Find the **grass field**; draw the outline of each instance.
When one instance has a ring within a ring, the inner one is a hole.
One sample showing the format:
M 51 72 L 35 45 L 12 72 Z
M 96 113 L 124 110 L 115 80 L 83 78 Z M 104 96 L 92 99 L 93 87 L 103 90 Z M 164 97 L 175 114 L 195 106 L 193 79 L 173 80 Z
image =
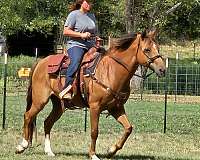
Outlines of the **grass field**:
M 196 58 L 198 59 L 200 55 L 200 44 L 198 43 L 195 44 L 195 46 L 194 46 L 194 42 L 186 42 L 182 44 L 181 44 L 177 42 L 172 42 L 172 44 L 170 45 L 160 45 L 160 50 L 161 54 L 165 56 L 165 57 L 172 58 L 176 58 L 176 54 L 179 53 L 179 59 L 190 58 Z
M 179 104 L 169 103 L 167 110 L 168 115 L 167 118 L 167 133 L 163 135 L 163 124 L 164 102 L 153 102 L 131 101 L 131 100 L 127 102 L 126 107 L 127 113 L 131 122 L 134 126 L 134 130 L 124 147 L 113 159 L 122 160 L 169 160 L 167 159 L 173 160 L 200 159 L 200 109 L 199 105 L 185 104 Z M 23 122 L 23 114 L 25 103 L 25 96 L 17 96 L 13 97 L 11 96 L 7 98 L 8 107 L 6 108 L 7 113 L 6 130 L 0 129 L 0 159 L 5 160 L 33 160 L 37 159 L 44 160 L 81 160 L 88 159 L 88 147 L 90 143 L 89 123 L 87 123 L 87 133 L 84 132 L 84 110 L 66 111 L 59 121 L 57 122 L 52 130 L 52 148 L 56 155 L 56 157 L 48 157 L 44 155 L 43 148 L 44 133 L 43 132 L 43 122 L 45 118 L 50 110 L 50 104 L 38 116 L 37 126 L 38 130 L 38 140 L 34 143 L 33 147 L 27 150 L 22 155 L 15 155 L 15 148 L 21 136 L 21 130 Z M 102 159 L 106 159 L 106 152 L 109 146 L 114 143 L 123 131 L 120 125 L 116 123 L 114 119 L 111 117 L 106 118 L 106 115 L 102 114 L 100 121 L 100 132 L 97 144 L 97 153 Z

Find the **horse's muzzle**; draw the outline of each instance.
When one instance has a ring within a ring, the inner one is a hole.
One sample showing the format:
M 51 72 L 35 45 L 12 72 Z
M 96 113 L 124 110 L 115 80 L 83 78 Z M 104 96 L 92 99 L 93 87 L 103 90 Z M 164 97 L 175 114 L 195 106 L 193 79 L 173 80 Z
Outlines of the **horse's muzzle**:
M 164 65 L 160 65 L 158 66 L 153 63 L 150 65 L 150 67 L 156 74 L 159 78 L 164 77 L 166 73 L 166 67 Z
M 155 71 L 158 77 L 160 77 L 160 78 L 165 76 L 166 72 L 166 68 L 161 67 L 157 69 L 155 69 Z

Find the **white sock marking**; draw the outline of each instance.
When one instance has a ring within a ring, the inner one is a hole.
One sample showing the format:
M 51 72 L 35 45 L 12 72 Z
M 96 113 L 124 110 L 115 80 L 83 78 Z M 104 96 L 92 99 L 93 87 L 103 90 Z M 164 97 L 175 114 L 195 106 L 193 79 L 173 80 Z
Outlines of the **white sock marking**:
M 48 133 L 45 137 L 45 149 L 44 147 L 45 153 L 49 156 L 54 156 L 56 155 L 52 152 L 51 147 L 50 140 L 50 136 Z

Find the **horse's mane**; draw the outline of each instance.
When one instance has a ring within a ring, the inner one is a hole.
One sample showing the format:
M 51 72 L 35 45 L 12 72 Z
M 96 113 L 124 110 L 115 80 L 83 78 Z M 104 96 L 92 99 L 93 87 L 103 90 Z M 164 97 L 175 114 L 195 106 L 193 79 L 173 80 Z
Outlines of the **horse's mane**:
M 124 51 L 122 50 L 124 50 L 128 49 L 134 40 L 135 40 L 137 36 L 138 35 L 134 33 L 131 33 L 123 35 L 119 38 L 111 38 L 110 43 L 110 50 L 115 49 Z

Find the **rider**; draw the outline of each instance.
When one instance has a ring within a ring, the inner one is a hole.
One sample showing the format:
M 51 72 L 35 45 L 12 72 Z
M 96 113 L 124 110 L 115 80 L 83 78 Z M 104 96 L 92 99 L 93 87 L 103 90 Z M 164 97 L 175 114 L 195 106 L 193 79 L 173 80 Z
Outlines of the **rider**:
M 89 0 L 76 0 L 76 2 L 72 5 L 70 14 L 68 16 L 65 23 L 64 28 L 63 35 L 69 37 L 69 38 L 66 45 L 67 47 L 67 52 L 69 56 L 70 60 L 70 64 L 68 67 L 66 74 L 66 80 L 64 88 L 60 93 L 59 96 L 61 99 L 64 98 L 71 99 L 72 97 L 71 91 L 74 78 L 75 74 L 79 67 L 83 57 L 86 52 L 96 44 L 95 40 L 97 39 L 92 36 L 92 35 L 96 35 L 97 30 L 96 23 L 95 15 L 89 12 L 91 8 L 91 4 Z

